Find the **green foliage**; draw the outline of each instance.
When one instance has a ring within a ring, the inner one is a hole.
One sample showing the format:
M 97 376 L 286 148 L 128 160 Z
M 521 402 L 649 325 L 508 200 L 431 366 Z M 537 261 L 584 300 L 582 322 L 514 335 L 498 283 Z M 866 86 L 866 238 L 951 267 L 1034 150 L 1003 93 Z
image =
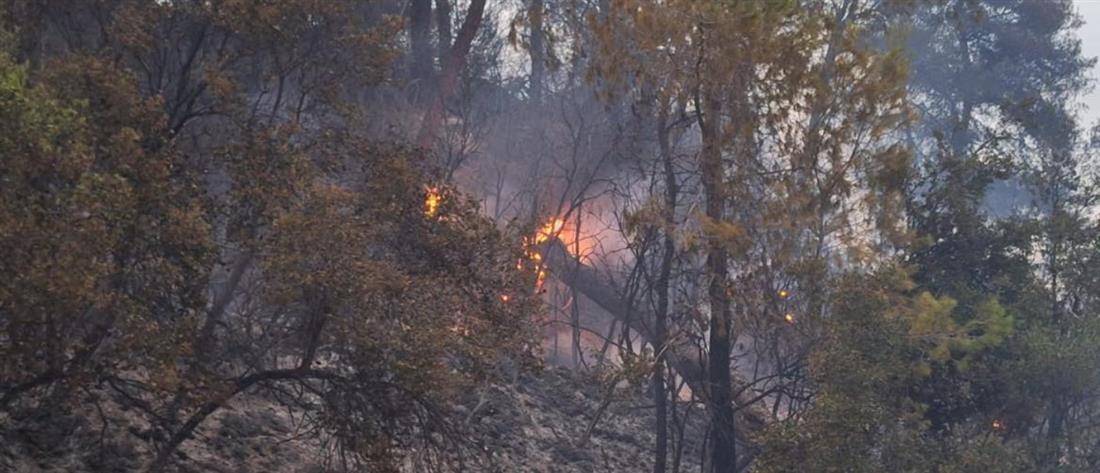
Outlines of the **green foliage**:
M 948 372 L 955 382 L 969 373 L 967 365 L 1004 343 L 1012 331 L 1012 321 L 995 301 L 984 305 L 982 321 L 962 324 L 955 317 L 956 301 L 922 292 L 909 297 L 913 285 L 904 271 L 888 268 L 872 276 L 853 276 L 843 283 L 836 299 L 835 319 L 830 321 L 828 340 L 812 358 L 817 394 L 813 407 L 803 420 L 779 424 L 764 434 L 761 471 L 867 472 L 884 471 L 924 472 L 1001 471 L 1030 471 L 1027 460 L 1012 449 L 983 415 L 948 432 L 938 432 L 929 416 L 932 407 L 916 388 L 934 374 Z
M 877 278 L 850 278 L 838 295 L 836 317 L 830 326 L 828 347 L 813 356 L 812 368 L 818 388 L 814 406 L 803 421 L 777 425 L 764 434 L 765 449 L 760 460 L 761 471 L 818 471 L 822 472 L 917 471 L 916 465 L 928 450 L 920 434 L 925 424 L 921 418 L 921 406 L 904 396 L 908 384 L 914 376 L 914 356 L 920 353 L 908 336 L 909 328 L 906 318 L 887 316 L 897 303 L 904 301 L 897 285 L 906 281 L 895 273 L 887 272 Z
M 927 355 L 932 362 L 942 364 L 952 361 L 959 371 L 966 371 L 973 357 L 988 349 L 998 346 L 1014 331 L 1012 318 L 1008 316 L 1005 309 L 995 300 L 988 300 L 979 306 L 974 317 L 964 323 L 957 321 L 955 311 L 957 304 L 955 300 L 945 296 L 937 298 L 926 292 L 921 292 L 912 303 L 912 311 L 909 315 L 909 336 L 926 347 Z M 931 367 L 922 362 L 916 369 L 925 376 L 931 374 Z

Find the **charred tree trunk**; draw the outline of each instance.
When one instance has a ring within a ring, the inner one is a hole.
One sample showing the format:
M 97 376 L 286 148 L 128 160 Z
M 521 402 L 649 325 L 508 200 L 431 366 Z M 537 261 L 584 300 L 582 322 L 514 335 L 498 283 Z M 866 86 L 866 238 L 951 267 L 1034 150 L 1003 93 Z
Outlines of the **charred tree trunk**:
M 571 296 L 572 302 L 570 306 L 571 338 L 571 356 L 574 369 L 581 369 L 584 365 L 583 355 L 581 347 L 581 329 L 580 308 L 578 304 L 576 288 L 571 288 L 572 294 Z M 574 244 L 573 254 L 580 254 L 580 245 L 581 213 L 579 208 L 576 213 L 573 238 Z
M 731 351 L 731 323 L 730 298 L 727 292 L 728 258 L 725 242 L 713 237 L 708 242 L 706 265 L 707 289 L 710 314 L 707 373 L 708 402 L 711 412 L 710 444 L 711 448 L 711 469 L 716 473 L 734 473 L 736 469 L 736 450 L 732 398 L 732 389 L 730 357 Z M 706 218 L 718 222 L 724 220 L 726 207 L 724 169 L 722 162 L 720 117 L 722 104 L 714 90 L 707 90 L 702 100 L 702 113 L 699 117 L 703 146 L 700 165 L 704 190 Z
M 672 230 L 675 224 L 675 215 L 678 187 L 674 171 L 667 119 L 667 105 L 662 104 L 657 123 L 657 133 L 665 180 L 663 244 L 661 264 L 656 284 L 657 298 L 657 310 L 655 315 L 653 344 L 655 352 L 655 362 L 653 380 L 653 394 L 655 406 L 656 430 L 654 473 L 665 473 L 667 466 L 668 440 L 668 393 L 665 376 L 665 354 L 668 336 L 669 297 L 671 273 L 675 248 Z
M 545 66 L 545 51 L 543 26 L 545 9 L 544 0 L 531 0 L 528 13 L 530 32 L 530 51 L 531 69 L 529 79 L 529 95 L 532 102 L 537 104 L 541 102 L 544 84 Z
M 424 115 L 416 140 L 418 147 L 429 148 L 437 135 L 444 119 L 445 105 L 456 93 L 459 77 L 466 65 L 469 53 L 482 23 L 486 4 L 486 0 L 471 0 L 467 12 L 453 44 L 445 56 L 439 76 L 438 87 L 428 109 Z

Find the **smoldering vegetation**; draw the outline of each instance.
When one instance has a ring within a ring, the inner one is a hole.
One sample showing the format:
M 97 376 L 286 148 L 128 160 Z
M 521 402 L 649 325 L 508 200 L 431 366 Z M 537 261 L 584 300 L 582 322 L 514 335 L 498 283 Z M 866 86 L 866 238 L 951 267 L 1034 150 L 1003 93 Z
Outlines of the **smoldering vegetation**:
M 1077 100 L 1092 87 L 1077 32 L 1083 27 L 1071 0 L 802 0 L 758 1 L 541 0 L 217 1 L 50 0 L 9 2 L 0 9 L 0 432 L 0 471 L 319 471 L 1086 472 L 1099 471 L 1100 223 L 1095 132 L 1078 117 Z

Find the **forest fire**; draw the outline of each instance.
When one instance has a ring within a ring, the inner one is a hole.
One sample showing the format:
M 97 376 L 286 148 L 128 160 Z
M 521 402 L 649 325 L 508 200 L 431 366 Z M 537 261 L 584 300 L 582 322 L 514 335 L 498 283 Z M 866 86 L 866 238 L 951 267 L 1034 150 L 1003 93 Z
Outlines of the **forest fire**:
M 585 221 L 590 223 L 582 223 L 578 220 L 574 221 L 568 221 L 561 217 L 555 217 L 546 221 L 538 230 L 533 240 L 533 246 L 543 244 L 553 239 L 557 239 L 572 256 L 587 264 L 592 264 L 600 234 L 609 230 L 605 227 L 600 227 L 595 219 L 589 219 Z M 541 254 L 535 258 L 541 259 Z
M 595 248 L 595 240 L 592 236 L 583 235 L 576 226 L 568 224 L 563 217 L 554 217 L 549 219 L 537 229 L 533 236 L 524 238 L 524 257 L 517 262 L 517 269 L 523 269 L 528 262 L 533 265 L 533 269 L 536 273 L 536 286 L 541 289 L 546 278 L 547 271 L 543 261 L 544 257 L 540 246 L 557 239 L 570 255 L 586 263 L 590 263 L 590 258 Z
M 548 221 L 541 227 L 539 229 L 534 238 L 534 244 L 540 244 L 558 236 L 563 230 L 565 223 L 562 218 L 557 217 Z
M 1100 473 L 1100 150 L 1100 95 L 1092 93 L 1100 50 L 1100 0 L 771 1 L 693 0 L 70 1 L 10 0 L 0 8 L 0 270 L 0 360 L 0 472 L 117 471 L 121 472 L 386 470 L 393 473 L 436 472 L 687 473 L 893 471 Z
M 425 193 L 424 212 L 427 217 L 434 217 L 438 212 L 443 199 L 442 195 L 438 187 L 432 186 L 425 186 Z
M 525 238 L 524 251 L 526 259 L 533 263 L 536 274 L 536 287 L 541 289 L 545 280 L 547 274 L 546 269 L 542 263 L 543 257 L 537 246 L 547 242 L 559 235 L 564 225 L 564 220 L 560 218 L 553 218 L 545 223 L 538 229 L 533 237 Z M 517 268 L 523 268 L 523 261 L 517 262 Z

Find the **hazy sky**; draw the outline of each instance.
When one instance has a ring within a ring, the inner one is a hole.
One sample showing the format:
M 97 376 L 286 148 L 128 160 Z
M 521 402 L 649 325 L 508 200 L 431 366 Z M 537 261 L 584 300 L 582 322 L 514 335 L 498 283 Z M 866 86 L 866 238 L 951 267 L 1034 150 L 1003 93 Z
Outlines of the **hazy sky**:
M 1075 4 L 1084 21 L 1084 25 L 1077 31 L 1081 38 L 1084 55 L 1088 57 L 1100 57 L 1100 0 L 1075 0 Z M 1092 91 L 1082 98 L 1082 103 L 1089 108 L 1082 111 L 1083 122 L 1080 124 L 1088 128 L 1100 118 L 1100 66 L 1093 68 L 1090 75 L 1096 83 Z

